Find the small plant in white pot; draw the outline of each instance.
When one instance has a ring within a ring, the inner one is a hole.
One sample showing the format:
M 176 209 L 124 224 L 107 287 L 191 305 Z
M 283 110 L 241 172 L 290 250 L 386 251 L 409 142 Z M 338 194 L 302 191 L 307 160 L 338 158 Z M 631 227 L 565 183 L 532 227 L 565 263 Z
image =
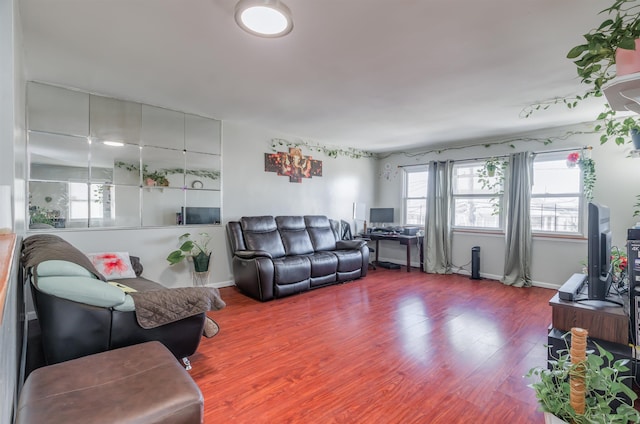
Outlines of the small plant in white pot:
M 572 356 L 577 356 L 572 345 L 571 354 L 566 350 L 559 351 L 558 359 L 548 360 L 548 367 L 533 367 L 526 376 L 534 380 L 529 386 L 534 389 L 541 408 L 545 413 L 546 423 L 573 423 L 577 424 L 594 423 L 640 423 L 640 413 L 632 407 L 637 395 L 625 382 L 633 377 L 624 374 L 629 372 L 626 359 L 614 361 L 612 354 L 596 344 L 597 351 L 586 351 L 586 331 L 582 330 L 585 335 L 582 345 L 583 353 L 582 359 L 576 361 Z M 572 342 L 576 337 L 572 335 Z
M 168 255 L 167 260 L 172 265 L 180 262 L 188 257 L 192 258 L 194 266 L 194 270 L 197 272 L 208 272 L 211 253 L 208 249 L 208 245 L 211 239 L 208 233 L 199 233 L 200 238 L 199 242 L 192 240 L 190 233 L 186 233 L 180 236 L 178 241 L 182 243 L 178 250 L 173 251 Z

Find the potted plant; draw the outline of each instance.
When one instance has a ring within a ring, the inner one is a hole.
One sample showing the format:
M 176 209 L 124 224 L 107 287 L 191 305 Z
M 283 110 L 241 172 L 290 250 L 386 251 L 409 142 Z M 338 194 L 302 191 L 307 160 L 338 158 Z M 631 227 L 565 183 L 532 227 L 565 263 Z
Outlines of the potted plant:
M 497 195 L 490 200 L 493 210 L 492 215 L 498 215 L 501 209 L 500 198 L 504 190 L 504 183 L 506 170 L 508 166 L 508 161 L 504 160 L 504 158 L 497 158 L 493 157 L 486 160 L 483 166 L 477 172 L 476 176 L 482 188 L 496 194 Z
M 200 238 L 199 242 L 192 241 L 190 233 L 185 233 L 179 237 L 179 242 L 182 243 L 179 249 L 171 252 L 167 257 L 167 261 L 172 265 L 180 262 L 188 257 L 192 258 L 195 272 L 208 272 L 211 253 L 208 249 L 208 245 L 211 239 L 208 233 L 199 233 Z
M 545 413 L 546 423 L 558 422 L 575 423 L 616 423 L 625 424 L 629 422 L 640 423 L 640 413 L 632 407 L 637 395 L 625 382 L 633 377 L 623 375 L 629 371 L 627 359 L 614 361 L 612 354 L 596 344 L 597 351 L 586 351 L 586 331 L 583 329 L 582 356 L 572 344 L 570 354 L 568 350 L 558 351 L 559 357 L 548 361 L 548 367 L 534 367 L 525 376 L 536 380 L 528 386 L 534 389 L 541 408 Z M 581 399 L 576 403 L 576 391 Z M 570 397 L 572 385 L 574 398 Z M 576 409 L 583 410 L 579 414 Z M 577 338 L 572 336 L 572 342 Z

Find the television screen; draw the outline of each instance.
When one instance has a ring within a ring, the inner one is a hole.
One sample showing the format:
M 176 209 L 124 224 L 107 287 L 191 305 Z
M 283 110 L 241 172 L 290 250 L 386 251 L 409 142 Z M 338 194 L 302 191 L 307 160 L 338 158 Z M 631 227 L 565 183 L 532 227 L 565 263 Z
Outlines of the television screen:
M 394 208 L 370 208 L 370 224 L 385 223 L 394 223 Z
M 221 221 L 220 216 L 220 208 L 214 207 L 182 207 L 182 214 L 183 220 L 184 225 L 205 224 L 220 224 Z
M 611 284 L 612 279 L 611 270 L 611 243 L 610 212 L 609 207 L 595 203 L 589 203 L 588 212 L 588 298 L 592 300 L 605 300 L 608 294 Z

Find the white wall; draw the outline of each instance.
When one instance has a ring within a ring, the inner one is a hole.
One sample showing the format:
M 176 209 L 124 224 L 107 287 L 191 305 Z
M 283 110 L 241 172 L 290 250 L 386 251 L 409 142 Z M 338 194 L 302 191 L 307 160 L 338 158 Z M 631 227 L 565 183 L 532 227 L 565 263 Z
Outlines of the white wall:
M 378 165 L 378 184 L 380 191 L 375 199 L 378 206 L 401 205 L 403 172 L 397 171 L 397 166 L 424 163 L 434 160 L 483 158 L 526 150 L 534 152 L 585 146 L 593 146 L 592 157 L 596 163 L 597 182 L 594 191 L 594 200 L 611 208 L 613 244 L 622 248 L 626 247 L 626 230 L 638 220 L 632 217 L 636 194 L 640 194 L 640 186 L 634 187 L 633 182 L 640 180 L 640 159 L 627 158 L 630 146 L 617 146 L 613 143 L 600 145 L 598 134 L 578 134 L 564 141 L 557 141 L 545 146 L 540 142 L 532 141 L 526 142 L 516 141 L 513 148 L 506 145 L 486 147 L 482 145 L 410 157 L 401 153 L 382 159 Z M 581 240 L 534 237 L 532 248 L 532 278 L 535 284 L 550 287 L 560 286 L 572 273 L 581 272 L 581 261 L 586 260 L 587 252 L 586 238 Z M 453 234 L 452 245 L 454 268 L 465 265 L 465 270 L 470 271 L 471 247 L 481 246 L 481 275 L 487 278 L 499 279 L 503 276 L 504 258 L 504 236 L 497 234 L 481 234 L 465 232 L 457 232 Z M 583 125 L 525 134 L 523 138 L 543 138 L 563 135 L 568 130 L 591 132 L 591 126 Z M 392 243 L 383 244 L 380 254 L 382 258 L 404 264 L 405 252 L 404 248 Z M 411 260 L 417 267 L 417 255 Z
M 0 140 L 2 140 L 2 153 L 0 157 L 0 184 L 14 186 L 14 191 L 24 186 L 20 177 L 14 178 L 17 172 L 21 171 L 25 160 L 19 156 L 24 150 L 24 90 L 22 52 L 22 34 L 17 4 L 17 0 L 0 0 L 0 112 Z M 10 271 L 3 313 L 0 319 L 0 344 L 2 351 L 0 358 L 0 423 L 11 423 L 17 402 L 18 374 L 20 365 L 22 318 L 23 306 L 20 283 L 17 271 L 18 267 L 14 265 Z M 24 195 L 14 194 L 13 208 L 24 206 Z M 24 228 L 24 219 L 17 219 L 14 226 L 19 232 Z M 14 264 L 18 262 L 18 254 L 15 255 Z
M 303 179 L 301 183 L 290 183 L 288 178 L 264 170 L 264 154 L 271 153 L 270 142 L 271 138 L 295 139 L 279 133 L 236 123 L 224 122 L 222 171 L 223 199 L 222 203 L 223 223 L 245 216 L 262 215 L 288 215 L 321 214 L 337 219 L 351 220 L 353 203 L 362 202 L 368 205 L 372 203 L 375 190 L 375 159 L 330 158 L 319 152 L 310 152 L 303 148 L 303 153 L 323 162 L 323 176 Z M 108 251 L 125 251 L 140 257 L 145 268 L 144 275 L 169 287 L 186 286 L 192 284 L 189 270 L 185 263 L 170 267 L 165 259 L 169 252 L 178 246 L 177 237 L 185 232 L 185 228 L 176 227 L 122 230 L 63 231 L 57 233 L 84 252 Z M 211 266 L 210 282 L 218 286 L 229 284 L 233 281 L 231 262 L 225 227 L 219 226 L 189 227 L 191 234 L 205 231 L 212 235 L 213 262 Z

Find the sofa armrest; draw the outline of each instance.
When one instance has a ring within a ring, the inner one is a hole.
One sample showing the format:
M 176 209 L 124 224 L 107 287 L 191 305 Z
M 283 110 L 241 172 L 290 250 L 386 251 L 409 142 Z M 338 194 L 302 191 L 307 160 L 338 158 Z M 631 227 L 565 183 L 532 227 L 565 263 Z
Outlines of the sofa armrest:
M 340 240 L 336 242 L 336 249 L 339 250 L 359 250 L 366 245 L 366 242 L 362 240 Z
M 98 279 L 79 276 L 52 276 L 50 277 L 38 277 L 37 288 L 43 292 L 61 298 L 90 305 L 109 308 L 123 304 L 126 299 L 125 293 L 120 289 Z
M 234 252 L 234 255 L 242 259 L 252 259 L 258 257 L 265 257 L 271 259 L 272 259 L 272 255 L 269 252 L 261 250 L 240 250 Z

